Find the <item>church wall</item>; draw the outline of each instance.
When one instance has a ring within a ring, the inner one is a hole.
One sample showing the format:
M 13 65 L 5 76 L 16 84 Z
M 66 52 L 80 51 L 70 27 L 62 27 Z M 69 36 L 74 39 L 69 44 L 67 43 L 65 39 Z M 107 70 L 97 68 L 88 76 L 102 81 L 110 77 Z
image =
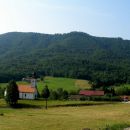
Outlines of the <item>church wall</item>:
M 19 93 L 19 98 L 22 99 L 35 99 L 35 93 Z

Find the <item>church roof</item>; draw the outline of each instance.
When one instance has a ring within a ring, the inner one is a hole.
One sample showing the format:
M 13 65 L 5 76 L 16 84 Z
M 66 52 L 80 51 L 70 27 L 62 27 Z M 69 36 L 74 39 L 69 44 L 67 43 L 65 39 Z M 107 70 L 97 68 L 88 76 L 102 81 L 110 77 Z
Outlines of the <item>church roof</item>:
M 36 88 L 29 85 L 18 85 L 18 88 L 19 92 L 24 93 L 35 93 L 36 92 Z

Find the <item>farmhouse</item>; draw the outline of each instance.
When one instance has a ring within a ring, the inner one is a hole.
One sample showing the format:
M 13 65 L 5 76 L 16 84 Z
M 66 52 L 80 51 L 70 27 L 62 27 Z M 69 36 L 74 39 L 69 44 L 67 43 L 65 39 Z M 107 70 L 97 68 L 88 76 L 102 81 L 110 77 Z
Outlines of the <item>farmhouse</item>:
M 79 95 L 86 96 L 104 96 L 104 91 L 96 90 L 81 90 L 79 93 Z

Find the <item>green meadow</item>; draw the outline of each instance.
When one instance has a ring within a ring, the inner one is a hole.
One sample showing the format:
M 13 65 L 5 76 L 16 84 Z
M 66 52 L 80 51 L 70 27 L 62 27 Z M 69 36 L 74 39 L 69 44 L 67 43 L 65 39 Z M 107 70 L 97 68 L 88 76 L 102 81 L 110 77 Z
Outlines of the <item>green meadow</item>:
M 80 80 L 76 79 L 66 78 L 52 77 L 45 77 L 44 81 L 37 82 L 39 83 L 37 85 L 39 90 L 41 93 L 41 91 L 45 85 L 48 85 L 49 89 L 56 90 L 58 88 L 63 88 L 64 90 L 71 91 L 81 89 L 88 89 L 90 88 L 90 84 L 89 86 L 88 81 L 84 80 Z

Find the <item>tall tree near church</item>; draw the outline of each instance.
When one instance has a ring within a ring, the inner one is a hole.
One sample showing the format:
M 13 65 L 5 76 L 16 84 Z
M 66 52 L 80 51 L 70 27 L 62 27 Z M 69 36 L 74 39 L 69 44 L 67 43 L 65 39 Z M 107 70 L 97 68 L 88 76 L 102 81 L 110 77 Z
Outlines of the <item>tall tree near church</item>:
M 19 96 L 19 94 L 18 87 L 15 81 L 13 80 L 11 80 L 7 86 L 6 91 L 6 95 L 5 99 L 8 104 L 13 107 L 15 107 L 17 103 Z
M 46 85 L 44 89 L 43 89 L 41 94 L 44 99 L 45 97 L 46 103 L 45 107 L 47 110 L 47 102 L 49 95 L 50 97 L 50 92 L 47 85 Z

